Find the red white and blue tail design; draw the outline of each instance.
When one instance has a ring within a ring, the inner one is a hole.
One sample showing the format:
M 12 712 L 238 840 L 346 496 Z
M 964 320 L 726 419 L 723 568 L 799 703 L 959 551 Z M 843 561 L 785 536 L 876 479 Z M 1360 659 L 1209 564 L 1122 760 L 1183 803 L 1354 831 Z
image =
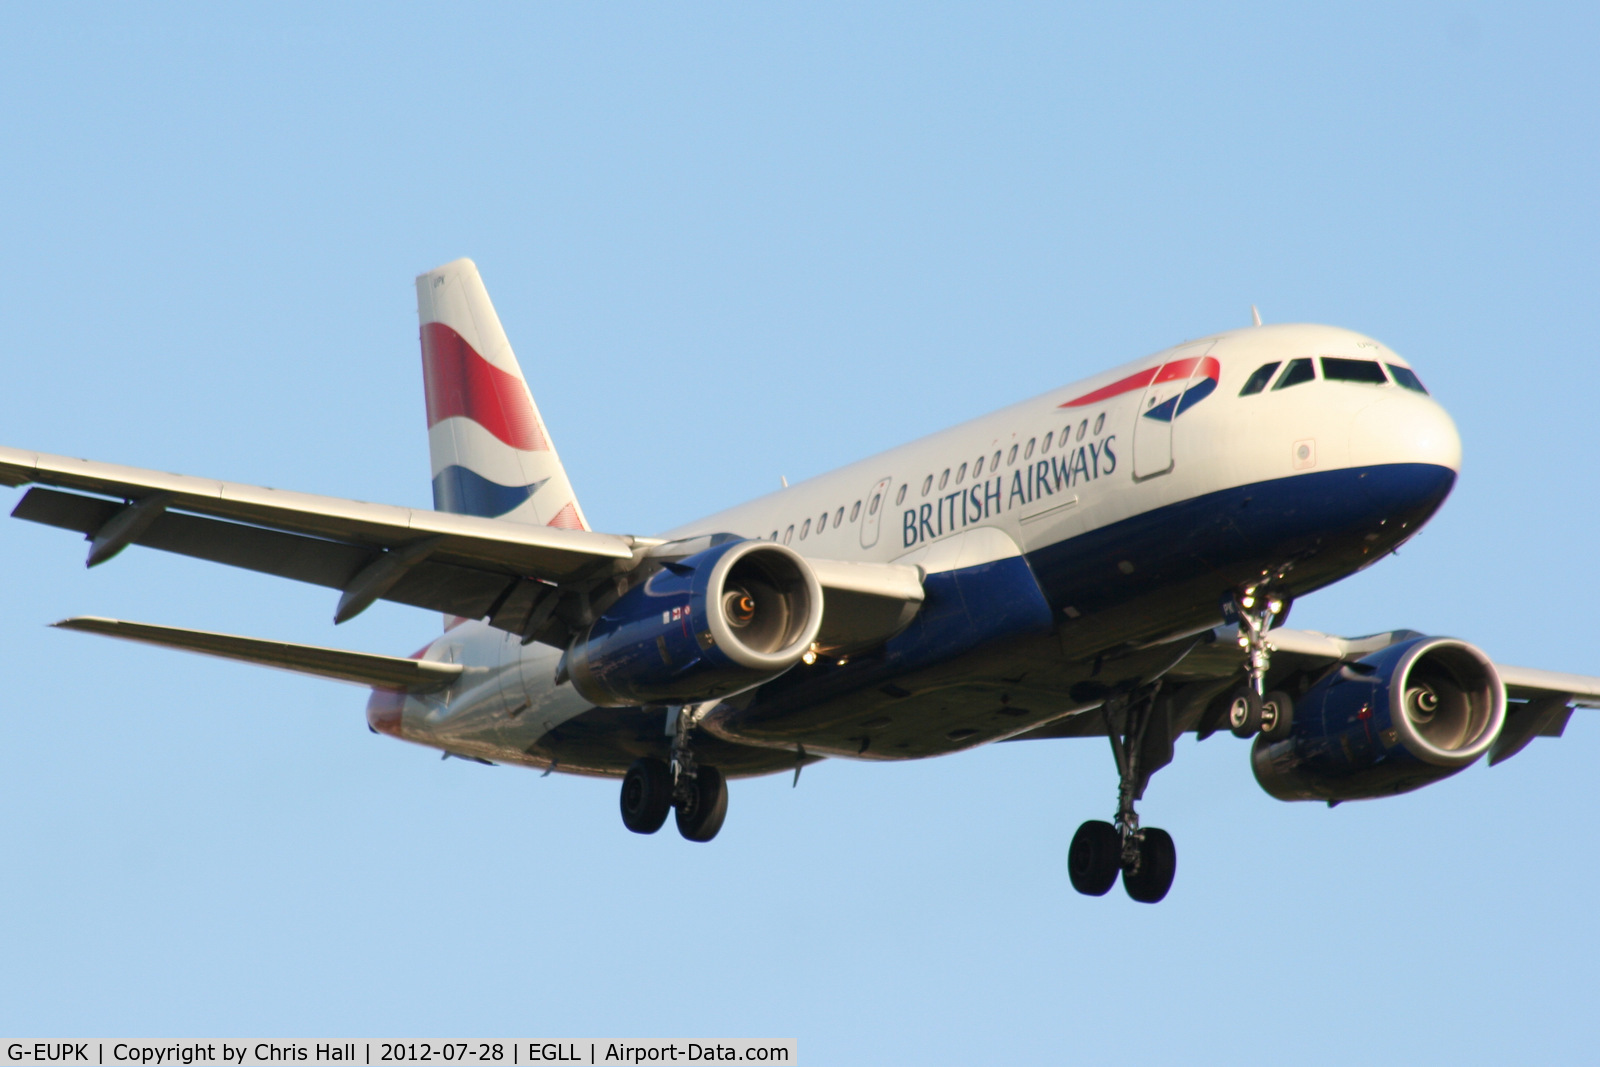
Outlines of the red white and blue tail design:
M 573 529 L 590 529 L 473 261 L 460 259 L 416 278 L 435 510 Z

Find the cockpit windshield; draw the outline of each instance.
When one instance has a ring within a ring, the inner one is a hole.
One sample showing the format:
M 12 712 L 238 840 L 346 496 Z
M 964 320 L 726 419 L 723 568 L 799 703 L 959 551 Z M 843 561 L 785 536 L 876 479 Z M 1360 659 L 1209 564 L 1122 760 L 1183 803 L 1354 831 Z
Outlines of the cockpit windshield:
M 1324 356 L 1317 358 L 1298 358 L 1288 362 L 1276 361 L 1265 363 L 1253 371 L 1238 394 L 1242 397 L 1264 392 L 1270 383 L 1274 391 L 1317 380 L 1319 363 L 1321 378 L 1326 381 L 1381 385 L 1394 384 L 1406 389 L 1427 395 L 1428 391 L 1415 373 L 1403 366 L 1370 360 L 1344 357 Z
M 1323 356 L 1321 361 L 1324 380 L 1377 384 L 1388 384 L 1382 366 L 1377 361 Z
M 1256 394 L 1262 392 L 1281 363 L 1276 361 L 1263 365 L 1253 372 L 1242 389 L 1239 395 L 1244 396 Z
M 1427 395 L 1428 391 L 1415 373 L 1411 369 L 1393 364 L 1386 364 L 1387 368 L 1397 384 L 1407 389 Z
M 1291 361 L 1274 386 L 1274 390 L 1280 390 L 1311 381 L 1315 380 L 1315 372 L 1312 359 L 1306 358 L 1299 358 Z

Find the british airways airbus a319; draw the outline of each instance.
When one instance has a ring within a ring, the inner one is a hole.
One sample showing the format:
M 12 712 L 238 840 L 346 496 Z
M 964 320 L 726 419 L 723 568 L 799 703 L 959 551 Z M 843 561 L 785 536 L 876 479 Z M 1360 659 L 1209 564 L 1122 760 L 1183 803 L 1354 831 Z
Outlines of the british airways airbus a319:
M 1562 731 L 1575 706 L 1600 707 L 1600 679 L 1497 664 L 1466 641 L 1399 630 L 1351 639 L 1282 627 L 1293 600 L 1373 564 L 1412 537 L 1448 497 L 1460 467 L 1458 431 L 1408 363 L 1378 342 L 1342 328 L 1260 324 L 1191 341 L 651 538 L 591 530 L 473 262 L 458 259 L 416 280 L 435 511 L 361 503 L 0 448 L 0 483 L 29 487 L 12 515 L 85 534 L 91 567 L 136 544 L 338 589 L 337 622 L 382 599 L 446 613 L 445 631 L 412 657 L 391 657 L 95 617 L 70 618 L 56 625 L 370 685 L 370 729 L 464 758 L 619 779 L 622 823 L 635 833 L 656 833 L 671 814 L 688 841 L 714 839 L 728 811 L 728 779 L 791 771 L 824 757 L 895 761 L 943 755 L 999 740 L 1109 737 L 1119 786 L 1114 821 L 1085 821 L 1067 847 L 1067 873 L 1079 892 L 1101 896 L 1119 879 L 1135 901 L 1159 902 L 1172 886 L 1177 856 L 1169 834 L 1140 824 L 1135 805 L 1184 732 L 1251 737 L 1254 777 L 1275 798 L 1337 802 L 1409 792 Z

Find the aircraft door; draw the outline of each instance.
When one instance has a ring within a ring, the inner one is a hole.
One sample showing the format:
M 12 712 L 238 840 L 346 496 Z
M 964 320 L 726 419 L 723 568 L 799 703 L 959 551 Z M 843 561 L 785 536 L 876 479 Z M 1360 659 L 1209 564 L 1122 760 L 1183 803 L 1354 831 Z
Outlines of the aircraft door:
M 864 499 L 860 530 L 860 543 L 863 548 L 873 548 L 878 541 L 882 519 L 889 506 L 888 492 L 893 478 L 886 477 L 877 481 Z
M 1213 345 L 1213 340 L 1175 349 L 1160 367 L 1142 396 L 1133 432 L 1133 477 L 1136 482 L 1150 479 L 1170 472 L 1174 466 L 1172 446 L 1173 423 L 1181 399 L 1195 377 L 1202 373 L 1203 357 Z

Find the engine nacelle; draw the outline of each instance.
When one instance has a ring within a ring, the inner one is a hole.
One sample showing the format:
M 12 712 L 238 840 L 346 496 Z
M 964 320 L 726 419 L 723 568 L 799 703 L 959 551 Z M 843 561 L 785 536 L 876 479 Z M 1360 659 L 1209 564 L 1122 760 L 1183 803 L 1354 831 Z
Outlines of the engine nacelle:
M 798 663 L 815 640 L 823 618 L 823 593 L 817 578 L 802 556 L 785 546 L 756 540 L 731 540 L 679 560 L 668 561 L 643 582 L 624 593 L 570 646 L 564 659 L 565 669 L 578 693 L 596 705 L 613 707 L 692 703 L 725 697 L 772 679 Z
M 1405 793 L 1449 776 L 1475 761 L 1489 748 L 1503 725 L 1506 709 L 1504 687 L 1490 660 L 1477 648 L 1451 638 L 1421 637 L 1391 645 L 1353 664 L 1346 664 L 1313 686 L 1295 705 L 1290 736 L 1274 742 L 1258 736 L 1252 751 L 1252 768 L 1261 787 L 1277 799 L 1341 801 Z

